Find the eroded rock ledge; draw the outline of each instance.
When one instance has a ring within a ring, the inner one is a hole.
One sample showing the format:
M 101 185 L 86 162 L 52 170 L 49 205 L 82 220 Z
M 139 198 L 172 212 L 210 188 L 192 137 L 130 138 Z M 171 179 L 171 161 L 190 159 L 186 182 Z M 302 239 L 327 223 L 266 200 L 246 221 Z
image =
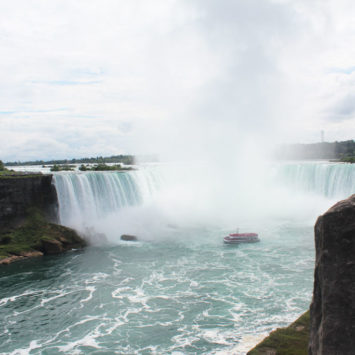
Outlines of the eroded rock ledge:
M 52 175 L 15 173 L 9 175 L 0 175 L 0 234 L 9 229 L 13 228 L 22 223 L 27 216 L 27 210 L 34 207 L 38 208 L 48 221 L 56 223 L 57 219 L 58 202 L 56 190 L 52 183 Z
M 348 199 L 338 202 L 323 215 L 318 218 L 315 227 L 316 260 L 315 271 L 313 300 L 311 306 L 311 320 L 309 353 L 314 355 L 323 354 L 353 354 L 355 347 L 355 224 L 355 195 L 351 195 Z
M 55 188 L 52 184 L 52 175 L 18 173 L 10 172 L 12 173 L 0 175 L 0 264 L 7 264 L 19 260 L 31 257 L 53 254 L 57 254 L 68 250 L 80 248 L 86 245 L 86 242 L 72 229 L 56 224 L 57 220 L 58 201 Z
M 46 255 L 58 254 L 73 249 L 78 249 L 86 246 L 86 242 L 72 229 L 59 225 L 47 222 L 40 210 L 35 208 L 28 209 L 28 214 L 24 222 L 19 226 L 0 234 L 0 264 L 8 264 L 14 261 L 20 260 L 25 258 Z

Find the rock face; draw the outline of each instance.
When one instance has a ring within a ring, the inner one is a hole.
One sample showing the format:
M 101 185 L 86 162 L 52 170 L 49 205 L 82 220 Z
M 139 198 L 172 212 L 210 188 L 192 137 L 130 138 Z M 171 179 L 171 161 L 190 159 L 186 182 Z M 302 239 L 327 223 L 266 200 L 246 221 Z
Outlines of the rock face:
M 50 255 L 57 254 L 74 249 L 81 249 L 87 245 L 86 241 L 79 236 L 74 229 L 63 226 L 47 222 L 38 210 L 31 209 L 31 214 L 26 217 L 26 219 L 22 225 L 6 232 L 2 236 L 0 233 L 0 264 L 8 264 L 12 262 L 26 258 L 44 255 Z
M 38 249 L 45 255 L 59 254 L 66 251 L 73 249 L 79 249 L 84 247 L 87 245 L 84 239 L 81 238 L 73 229 L 59 225 L 53 224 L 48 224 L 41 228 L 46 231 L 46 237 L 42 238 L 40 245 Z
M 122 234 L 124 235 L 121 235 L 120 239 L 126 241 L 136 241 L 139 239 L 136 236 L 132 235 Z
M 31 258 L 41 256 L 43 256 L 43 253 L 39 251 L 31 251 L 29 252 L 24 252 L 20 254 L 22 255 L 13 255 L 3 259 L 0 259 L 0 265 L 7 265 L 15 261 L 21 260 L 27 258 Z
M 52 184 L 52 175 L 21 175 L 13 177 L 0 178 L 0 232 L 8 228 L 15 226 L 26 217 L 28 208 L 37 207 L 45 214 L 47 219 L 53 222 L 57 222 L 57 218 L 58 202 L 55 188 Z
M 315 227 L 316 261 L 313 300 L 311 306 L 311 326 L 310 333 L 309 354 L 331 354 L 338 355 L 354 354 L 355 344 L 355 194 L 345 200 L 339 202 L 318 218 Z

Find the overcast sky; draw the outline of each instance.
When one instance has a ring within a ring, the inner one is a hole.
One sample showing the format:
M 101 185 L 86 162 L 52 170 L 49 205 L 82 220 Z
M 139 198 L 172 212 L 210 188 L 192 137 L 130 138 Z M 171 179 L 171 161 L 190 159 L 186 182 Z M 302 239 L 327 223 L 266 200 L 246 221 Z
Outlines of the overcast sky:
M 228 149 L 226 142 L 243 137 L 274 142 L 315 142 L 320 140 L 320 131 L 324 130 L 327 141 L 354 139 L 355 133 L 355 2 L 350 0 L 51 0 L 13 0 L 0 2 L 0 160 L 14 160 L 65 158 L 118 154 L 142 154 L 157 153 L 162 155 L 199 154 L 223 145 Z

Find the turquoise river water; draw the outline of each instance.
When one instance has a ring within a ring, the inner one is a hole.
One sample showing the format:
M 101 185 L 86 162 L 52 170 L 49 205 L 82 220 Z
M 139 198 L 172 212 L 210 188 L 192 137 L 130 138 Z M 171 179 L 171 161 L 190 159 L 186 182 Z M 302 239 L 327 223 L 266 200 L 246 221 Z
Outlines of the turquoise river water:
M 94 245 L 80 251 L 73 251 L 63 255 L 39 258 L 16 263 L 0 268 L 0 354 L 244 354 L 267 333 L 294 320 L 309 307 L 312 293 L 314 260 L 313 227 L 316 216 L 326 210 L 336 200 L 354 191 L 355 170 L 350 165 L 319 163 L 286 163 L 270 170 L 269 182 L 277 183 L 277 190 L 271 191 L 277 201 L 271 201 L 270 195 L 262 196 L 262 209 L 246 201 L 243 208 L 236 208 L 235 216 L 240 216 L 242 227 L 259 233 L 261 243 L 232 246 L 222 244 L 223 236 L 231 232 L 232 221 L 222 214 L 217 220 L 200 222 L 212 214 L 217 215 L 221 205 L 217 200 L 215 209 L 202 208 L 193 191 L 169 185 L 171 178 L 158 167 L 147 167 L 141 170 L 124 173 L 65 173 L 54 175 L 59 198 L 61 222 L 91 236 Z M 125 231 L 142 236 L 141 241 L 133 243 L 120 241 L 119 236 Z M 190 210 L 181 201 L 192 195 Z M 227 187 L 230 195 L 237 192 Z M 260 209 L 270 212 L 262 214 Z M 246 215 L 253 215 L 252 221 Z

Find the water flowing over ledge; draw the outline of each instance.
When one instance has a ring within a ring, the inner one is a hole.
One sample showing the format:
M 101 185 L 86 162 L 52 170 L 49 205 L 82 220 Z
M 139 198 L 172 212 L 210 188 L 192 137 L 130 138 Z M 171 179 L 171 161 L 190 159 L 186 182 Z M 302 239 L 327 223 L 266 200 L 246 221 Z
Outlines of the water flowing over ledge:
M 143 168 L 137 171 L 123 172 L 91 172 L 81 173 L 75 172 L 54 174 L 54 182 L 57 190 L 59 202 L 59 212 L 61 223 L 70 226 L 77 227 L 90 221 L 95 221 L 114 214 L 127 207 L 134 206 L 139 206 L 152 200 L 163 187 L 169 186 L 172 191 L 176 182 L 183 180 L 183 174 L 193 174 L 192 170 L 179 169 L 168 175 L 166 167 L 156 166 Z M 315 195 L 329 199 L 339 199 L 347 197 L 354 192 L 355 184 L 355 165 L 323 162 L 293 162 L 289 163 L 272 164 L 268 169 L 259 172 L 260 176 L 255 181 L 260 181 L 261 189 L 258 197 L 268 194 L 276 196 L 275 189 L 282 188 L 289 193 L 298 193 Z M 241 196 L 244 192 L 238 191 L 237 182 L 234 186 L 226 186 L 224 191 L 227 197 L 235 198 L 240 204 Z M 209 177 L 207 173 L 202 172 L 193 183 L 208 184 Z M 205 198 L 208 205 L 215 196 L 204 195 L 199 197 Z M 183 189 L 187 197 L 196 191 L 190 191 L 184 185 Z M 213 189 L 208 187 L 206 191 Z
M 291 163 L 283 163 L 274 168 L 274 175 L 276 180 L 291 187 L 304 191 L 314 193 L 331 198 L 344 198 L 354 193 L 355 185 L 355 164 L 332 163 L 326 162 L 293 162 Z
M 70 173 L 56 174 L 54 178 L 60 206 L 59 215 L 61 222 L 66 225 L 77 225 L 86 221 L 95 220 L 113 213 L 124 207 L 138 205 L 150 198 L 157 190 L 160 184 L 161 177 L 153 169 L 152 171 L 144 170 L 145 171 L 119 172 L 100 172 L 78 173 Z

